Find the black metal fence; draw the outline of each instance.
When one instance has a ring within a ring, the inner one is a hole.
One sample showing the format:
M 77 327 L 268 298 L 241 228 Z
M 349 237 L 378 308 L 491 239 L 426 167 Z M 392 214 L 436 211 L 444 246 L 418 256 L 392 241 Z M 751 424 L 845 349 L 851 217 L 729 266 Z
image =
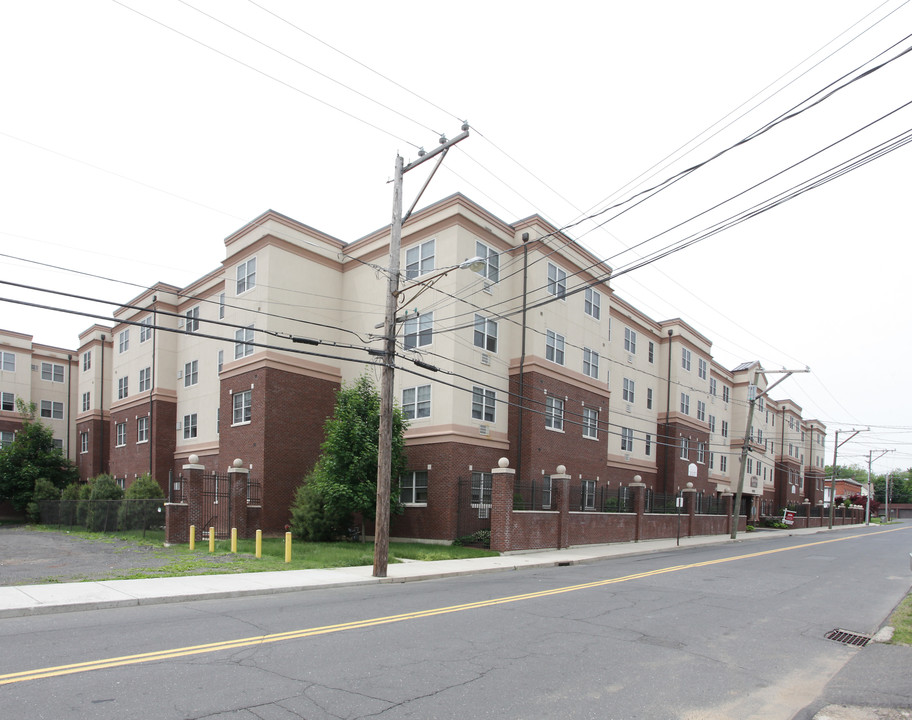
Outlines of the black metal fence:
M 44 501 L 39 504 L 39 516 L 41 524 L 67 528 L 98 532 L 142 531 L 163 529 L 165 524 L 164 499 L 86 500 Z
M 569 486 L 569 509 L 573 511 L 596 512 L 616 512 L 621 513 L 634 512 L 633 499 L 628 487 L 596 487 L 594 482 L 587 481 Z M 530 510 L 545 511 L 558 509 L 555 491 L 549 478 L 544 478 L 540 480 L 514 481 L 513 510 Z
M 695 498 L 695 513 L 709 515 L 723 515 L 727 514 L 725 504 L 721 497 L 713 495 L 708 496 L 698 492 Z
M 667 514 L 673 514 L 678 512 L 677 501 L 677 495 L 673 494 L 657 493 L 647 488 L 645 496 L 644 512 L 648 513 Z

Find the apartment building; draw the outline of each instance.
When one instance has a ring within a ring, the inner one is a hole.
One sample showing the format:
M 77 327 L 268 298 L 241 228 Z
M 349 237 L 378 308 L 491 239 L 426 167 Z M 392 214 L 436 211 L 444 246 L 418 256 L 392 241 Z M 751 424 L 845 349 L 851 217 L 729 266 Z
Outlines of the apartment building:
M 558 465 L 565 466 L 586 507 L 599 489 L 624 487 L 638 476 L 653 492 L 675 494 L 689 485 L 705 496 L 737 490 L 743 441 L 750 443 L 743 489 L 753 515 L 808 497 L 816 503 L 825 428 L 819 421 L 803 419 L 795 402 L 760 397 L 748 428 L 750 385 L 767 388 L 767 377 L 751 362 L 730 370 L 714 361 L 712 341 L 683 319 L 655 320 L 613 292 L 606 264 L 536 215 L 509 224 L 458 193 L 414 213 L 403 228 L 395 395 L 409 424 L 406 435 L 409 470 L 399 481 L 404 513 L 393 517 L 392 536 L 447 540 L 457 536 L 460 511 L 480 514 L 490 499 L 491 469 L 505 456 L 521 481 L 536 480 L 545 490 Z M 165 487 L 194 454 L 208 470 L 225 472 L 237 457 L 263 487 L 263 529 L 283 529 L 293 493 L 318 458 L 324 420 L 333 412 L 335 390 L 364 373 L 379 381 L 378 354 L 387 287 L 389 226 L 348 243 L 270 210 L 225 239 L 226 255 L 217 267 L 185 288 L 159 282 L 116 310 L 114 327 L 92 326 L 83 333 L 73 359 L 74 437 L 82 478 L 109 471 L 125 485 L 147 471 Z M 468 257 L 481 259 L 478 269 L 457 269 Z
M 11 443 L 23 422 L 16 403 L 18 399 L 35 405 L 36 417 L 52 429 L 55 444 L 71 459 L 75 459 L 73 420 L 76 415 L 77 384 L 72 374 L 77 371 L 78 359 L 74 351 L 35 343 L 31 335 L 0 329 L 0 448 Z

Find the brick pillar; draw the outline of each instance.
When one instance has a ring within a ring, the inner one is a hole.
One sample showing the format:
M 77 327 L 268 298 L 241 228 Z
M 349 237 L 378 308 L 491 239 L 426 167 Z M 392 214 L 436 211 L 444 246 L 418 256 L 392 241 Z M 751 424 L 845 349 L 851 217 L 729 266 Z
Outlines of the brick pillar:
M 204 521 L 203 514 L 203 503 L 202 492 L 204 465 L 198 464 L 198 455 L 190 455 L 189 459 L 190 463 L 182 466 L 183 473 L 184 493 L 188 507 L 188 513 L 187 522 L 189 539 L 189 526 L 194 525 L 196 529 L 196 540 L 202 540 L 207 529 L 200 527 Z
M 645 483 L 641 482 L 641 476 L 635 475 L 632 483 L 628 486 L 633 494 L 634 510 L 636 514 L 634 541 L 637 542 L 641 539 L 642 527 L 644 521 L 645 507 L 645 493 L 646 487 Z
M 166 528 L 165 545 L 178 544 L 186 544 L 189 538 L 188 505 L 183 503 L 165 503 L 165 518 Z
M 242 467 L 243 461 L 239 458 L 233 461 L 232 467 L 228 469 L 229 483 L 231 497 L 230 502 L 231 514 L 229 527 L 237 529 L 238 538 L 247 538 L 252 536 L 248 533 L 247 522 L 247 494 L 249 474 L 249 470 Z
M 497 468 L 492 468 L 491 525 L 491 549 L 500 552 L 506 552 L 513 549 L 512 526 L 513 499 L 515 470 L 508 467 L 509 463 L 508 458 L 500 458 Z
M 734 498 L 733 494 L 729 492 L 722 492 L 720 498 L 723 503 L 724 512 L 727 519 L 725 533 L 730 535 L 732 531 L 732 517 Z M 735 522 L 740 522 L 737 518 Z
M 811 503 L 810 499 L 806 498 L 803 500 L 804 526 L 807 529 L 810 525 Z
M 686 487 L 682 490 L 684 505 L 683 510 L 686 514 L 687 518 L 686 525 L 686 536 L 691 538 L 694 534 L 696 507 L 696 491 L 693 487 L 693 482 L 688 482 Z
M 553 493 L 556 489 L 558 500 L 557 548 L 561 549 L 569 547 L 569 485 L 570 475 L 566 474 L 566 467 L 560 464 L 556 469 L 558 473 L 551 475 Z

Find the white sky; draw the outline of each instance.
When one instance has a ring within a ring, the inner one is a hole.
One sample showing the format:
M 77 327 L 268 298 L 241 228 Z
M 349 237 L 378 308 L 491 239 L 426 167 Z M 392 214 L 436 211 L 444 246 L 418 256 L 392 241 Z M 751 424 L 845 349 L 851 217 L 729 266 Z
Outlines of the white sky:
M 720 152 L 853 70 L 891 58 L 911 46 L 912 6 L 907 0 L 832 0 L 580 2 L 308 2 L 255 0 L 308 35 L 245 0 L 5 0 L 0 9 L 0 271 L 5 280 L 126 303 L 140 288 L 12 260 L 9 255 L 145 285 L 161 280 L 182 286 L 215 268 L 224 256 L 223 238 L 269 207 L 349 242 L 390 222 L 391 176 L 397 151 L 414 160 L 417 146 L 435 147 L 438 132 L 453 137 L 466 117 L 473 134 L 450 153 L 419 205 L 459 190 L 508 222 L 537 212 L 561 227 L 654 175 L 651 185 Z M 829 426 L 827 462 L 832 463 L 833 430 L 872 427 L 839 450 L 839 463 L 867 463 L 869 450 L 896 449 L 873 465 L 876 472 L 912 466 L 912 428 L 903 369 L 912 346 L 907 281 L 911 207 L 907 169 L 912 148 L 902 148 L 788 203 L 612 282 L 616 292 L 656 319 L 681 317 L 712 339 L 716 359 L 727 367 L 758 358 L 769 369 L 810 367 L 812 372 L 787 379 L 772 395 L 791 398 Z M 719 159 L 600 229 L 587 222 L 568 232 L 618 270 L 639 256 L 621 251 L 695 216 L 912 100 L 912 52 Z M 649 252 L 690 235 L 912 128 L 912 108 L 902 110 L 799 168 L 637 250 Z M 0 328 L 33 334 L 36 342 L 74 348 L 91 319 L 0 302 Z M 0 285 L 0 297 L 110 314 L 111 308 Z M 281 56 L 196 11 L 194 6 L 295 59 Z M 412 91 L 412 95 L 327 47 L 326 43 Z M 418 171 L 405 183 L 409 205 L 424 175 Z M 369 101 L 308 70 L 305 65 L 362 93 Z M 314 97 L 378 127 L 348 117 Z

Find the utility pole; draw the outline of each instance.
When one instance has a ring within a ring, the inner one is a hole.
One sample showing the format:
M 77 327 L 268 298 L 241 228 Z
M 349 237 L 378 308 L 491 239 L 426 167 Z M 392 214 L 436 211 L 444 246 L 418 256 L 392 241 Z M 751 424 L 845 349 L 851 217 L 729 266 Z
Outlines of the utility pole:
M 747 455 L 750 449 L 752 423 L 756 402 L 760 398 L 766 395 L 776 386 L 795 373 L 810 373 L 809 368 L 797 370 L 791 370 L 765 371 L 758 363 L 754 373 L 753 380 L 748 389 L 749 409 L 740 458 L 741 462 L 737 490 L 732 510 L 731 525 L 731 539 L 736 539 L 740 514 L 740 507 L 743 491 Z M 785 375 L 761 392 L 757 393 L 757 385 L 761 371 L 765 374 L 780 373 Z
M 390 246 L 390 264 L 384 323 L 384 361 L 381 372 L 376 511 L 375 520 L 375 539 L 373 577 L 387 577 L 389 541 L 389 519 L 391 484 L 394 373 L 396 351 L 396 315 L 399 298 L 400 253 L 403 219 L 403 178 L 405 173 L 437 155 L 441 157 L 406 216 L 407 219 L 449 148 L 468 137 L 468 123 L 463 123 L 462 133 L 450 140 L 441 135 L 439 146 L 429 152 L 419 150 L 419 158 L 405 166 L 402 157 L 397 155 L 395 166 Z
M 839 441 L 840 430 L 835 431 L 834 451 L 833 460 L 833 473 L 831 481 L 831 492 L 829 513 L 828 530 L 833 528 L 835 512 L 835 496 L 837 467 L 836 463 L 837 457 L 837 452 L 839 447 L 855 437 L 858 433 L 870 430 L 858 430 L 854 429 L 847 431 L 853 433 L 841 443 Z
M 865 517 L 865 524 L 867 527 L 870 523 L 870 505 L 873 498 L 871 480 L 871 471 L 872 461 L 881 458 L 886 454 L 895 450 L 870 450 L 869 454 L 867 480 L 867 497 Z M 876 458 L 872 458 L 873 452 L 877 452 L 881 453 Z

